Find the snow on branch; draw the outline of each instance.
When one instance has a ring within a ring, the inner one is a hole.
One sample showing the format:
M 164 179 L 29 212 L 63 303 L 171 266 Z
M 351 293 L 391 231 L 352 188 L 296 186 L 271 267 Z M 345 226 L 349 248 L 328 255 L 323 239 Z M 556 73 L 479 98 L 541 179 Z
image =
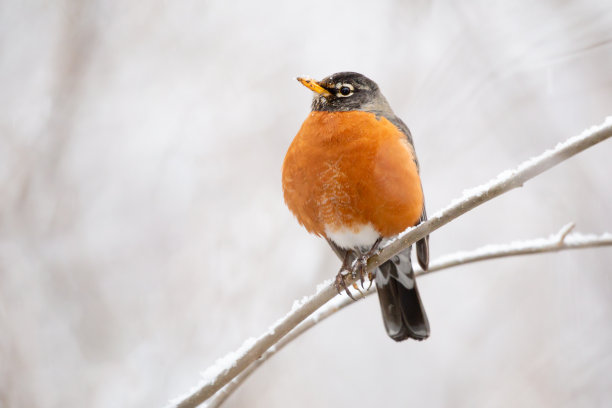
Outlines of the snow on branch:
M 499 245 L 487 245 L 472 251 L 458 252 L 441 257 L 432 262 L 427 271 L 416 271 L 417 276 L 460 265 L 471 262 L 510 256 L 533 254 L 572 249 L 577 249 L 612 245 L 612 233 L 605 233 L 601 235 L 587 235 L 575 233 L 567 235 L 574 226 L 573 222 L 562 228 L 558 233 L 545 238 L 513 242 L 509 244 Z
M 427 221 L 409 230 L 399 238 L 382 249 L 380 253 L 368 259 L 367 271 L 371 271 L 415 242 L 468 211 L 510 190 L 521 186 L 530 179 L 591 146 L 612 136 L 612 115 L 600 125 L 592 127 L 534 158 L 527 160 L 514 169 L 504 171 L 494 179 L 483 185 L 465 192 L 462 198 L 454 201 L 444 209 L 436 213 Z M 286 316 L 278 321 L 265 333 L 256 339 L 250 339 L 238 350 L 230 354 L 228 358 L 222 358 L 213 366 L 206 370 L 204 378 L 188 395 L 171 402 L 172 406 L 179 408 L 195 407 L 209 398 L 238 375 L 289 332 L 316 310 L 334 297 L 336 292 L 331 279 L 320 285 L 315 294 L 298 302 Z M 346 284 L 351 284 L 350 278 Z
M 558 233 L 545 238 L 519 241 L 501 245 L 489 245 L 470 251 L 462 251 L 443 256 L 432 262 L 428 271 L 416 270 L 416 276 L 439 271 L 466 264 L 498 258 L 531 254 L 539 254 L 574 249 L 590 248 L 604 246 L 612 246 L 612 233 L 597 235 L 568 234 L 573 228 L 575 224 L 571 223 L 564 226 Z M 249 375 L 271 357 L 299 336 L 323 320 L 355 302 L 350 298 L 337 296 L 311 315 L 269 349 L 258 359 L 216 393 L 206 403 L 206 408 L 217 408 L 247 379 Z M 358 301 L 377 292 L 373 289 L 365 292 L 364 297 L 355 297 Z
M 428 221 L 408 230 L 398 239 L 388 245 L 376 256 L 372 257 L 368 263 L 368 268 L 372 262 L 372 270 L 415 242 L 454 219 L 468 211 L 512 189 L 522 186 L 525 182 L 589 147 L 602 141 L 612 136 L 612 116 L 608 116 L 601 125 L 594 126 L 584 131 L 579 135 L 572 137 L 539 155 L 524 162 L 514 169 L 504 171 L 495 178 L 478 187 L 464 191 L 463 197 L 455 200 L 447 207 L 433 215 Z

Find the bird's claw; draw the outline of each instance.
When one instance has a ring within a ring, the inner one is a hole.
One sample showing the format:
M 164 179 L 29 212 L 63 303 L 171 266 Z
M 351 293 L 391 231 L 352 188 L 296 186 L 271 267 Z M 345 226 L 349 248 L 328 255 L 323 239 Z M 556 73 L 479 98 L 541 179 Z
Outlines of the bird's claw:
M 350 271 L 346 269 L 343 266 L 336 276 L 336 277 L 334 285 L 339 295 L 343 289 L 349 297 L 354 300 L 356 300 L 352 295 L 350 291 L 347 286 L 345 278 L 346 278 L 346 276 Z
M 372 285 L 374 277 L 372 273 L 373 272 L 368 272 L 369 285 L 366 291 L 369 291 Z
M 358 277 L 362 288 L 367 291 L 371 288 L 373 280 L 373 273 L 368 271 L 367 270 L 367 264 L 370 257 L 379 253 L 381 251 L 378 247 L 382 239 L 383 238 L 379 238 L 370 249 L 369 251 L 364 254 L 360 254 L 349 268 L 350 255 L 351 251 L 346 252 L 343 263 L 340 270 L 336 276 L 334 285 L 339 295 L 343 289 L 351 299 L 356 300 L 351 293 L 347 285 L 346 280 L 347 275 L 350 273 L 353 281 L 355 281 Z M 364 284 L 366 275 L 371 283 L 366 290 Z M 355 282 L 352 287 L 364 296 L 363 292 L 359 289 Z
M 343 290 L 351 299 L 356 300 L 350 291 L 347 284 L 346 279 L 349 274 L 353 280 L 359 279 L 361 289 L 367 291 L 371 288 L 372 282 L 372 273 L 367 271 L 367 264 L 368 256 L 364 255 L 357 258 L 357 259 L 350 268 L 344 265 L 340 270 L 336 276 L 334 285 L 339 295 Z M 365 296 L 363 292 L 359 288 L 355 282 L 351 285 L 363 296 Z M 371 282 L 366 290 L 365 286 L 365 281 L 366 275 Z
M 358 276 L 359 277 L 361 288 L 364 289 L 364 283 L 366 274 L 367 266 L 367 262 L 368 258 L 367 255 L 361 255 L 356 261 L 353 267 L 352 273 L 355 280 Z

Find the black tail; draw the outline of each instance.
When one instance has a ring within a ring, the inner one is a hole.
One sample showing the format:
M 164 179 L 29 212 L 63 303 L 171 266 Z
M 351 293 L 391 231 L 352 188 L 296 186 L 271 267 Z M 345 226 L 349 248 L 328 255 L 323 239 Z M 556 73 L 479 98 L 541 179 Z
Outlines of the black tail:
M 394 341 L 400 341 L 410 338 L 421 340 L 426 339 L 430 333 L 429 323 L 421 301 L 410 259 L 410 247 L 408 249 L 381 265 L 376 273 L 375 279 L 385 327 L 388 334 Z

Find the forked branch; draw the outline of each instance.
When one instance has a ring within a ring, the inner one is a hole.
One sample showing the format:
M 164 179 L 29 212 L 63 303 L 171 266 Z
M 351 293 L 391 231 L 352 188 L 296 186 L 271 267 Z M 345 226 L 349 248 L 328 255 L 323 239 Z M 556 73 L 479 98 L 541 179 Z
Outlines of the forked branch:
M 608 117 L 601 125 L 592 127 L 549 150 L 521 164 L 514 169 L 505 171 L 489 182 L 465 193 L 462 198 L 454 201 L 444 209 L 435 214 L 427 221 L 405 232 L 402 237 L 387 245 L 379 254 L 369 258 L 367 271 L 371 271 L 415 242 L 468 211 L 512 189 L 522 186 L 525 182 L 578 153 L 612 136 L 612 117 Z M 195 407 L 209 398 L 237 376 L 307 317 L 335 296 L 336 292 L 331 281 L 327 281 L 319 287 L 315 294 L 296 303 L 290 312 L 276 323 L 265 333 L 256 339 L 247 339 L 239 349 L 220 360 L 203 374 L 204 380 L 186 396 L 179 398 L 171 404 L 180 408 Z
M 539 254 L 574 249 L 580 249 L 607 246 L 612 246 L 612 234 L 606 233 L 598 236 L 577 234 L 566 235 L 573 229 L 574 224 L 570 223 L 563 227 L 558 233 L 547 238 L 521 241 L 502 245 L 488 245 L 472 251 L 463 251 L 444 256 L 432 262 L 428 271 L 415 270 L 416 276 L 428 274 L 458 266 L 491 259 L 531 254 Z M 217 408 L 245 381 L 252 372 L 296 338 L 323 320 L 344 308 L 355 303 L 352 299 L 345 297 L 336 297 L 307 318 L 266 352 L 262 356 L 216 393 L 206 403 L 207 408 Z M 360 300 L 377 292 L 373 289 L 365 292 L 364 297 L 356 297 Z

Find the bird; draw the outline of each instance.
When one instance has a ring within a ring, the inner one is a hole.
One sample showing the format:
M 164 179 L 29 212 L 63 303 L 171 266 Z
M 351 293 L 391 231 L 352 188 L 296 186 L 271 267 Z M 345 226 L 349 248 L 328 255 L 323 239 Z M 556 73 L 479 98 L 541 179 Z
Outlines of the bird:
M 363 75 L 355 72 L 339 72 L 317 81 L 308 77 L 297 77 L 298 81 L 313 92 L 311 111 L 290 144 L 282 165 L 282 186 L 285 203 L 301 225 L 309 232 L 324 238 L 343 262 L 334 282 L 339 294 L 343 289 L 354 300 L 346 284 L 346 276 L 360 277 L 362 287 L 368 258 L 380 251 L 381 241 L 392 239 L 405 230 L 427 220 L 419 166 L 411 134 L 404 122 L 396 116 L 375 82 Z M 379 266 L 370 280 L 375 282 L 387 335 L 397 342 L 407 339 L 424 340 L 430 336 L 430 327 L 415 280 L 410 247 Z M 417 259 L 423 270 L 427 269 L 429 261 L 429 235 L 416 242 Z

